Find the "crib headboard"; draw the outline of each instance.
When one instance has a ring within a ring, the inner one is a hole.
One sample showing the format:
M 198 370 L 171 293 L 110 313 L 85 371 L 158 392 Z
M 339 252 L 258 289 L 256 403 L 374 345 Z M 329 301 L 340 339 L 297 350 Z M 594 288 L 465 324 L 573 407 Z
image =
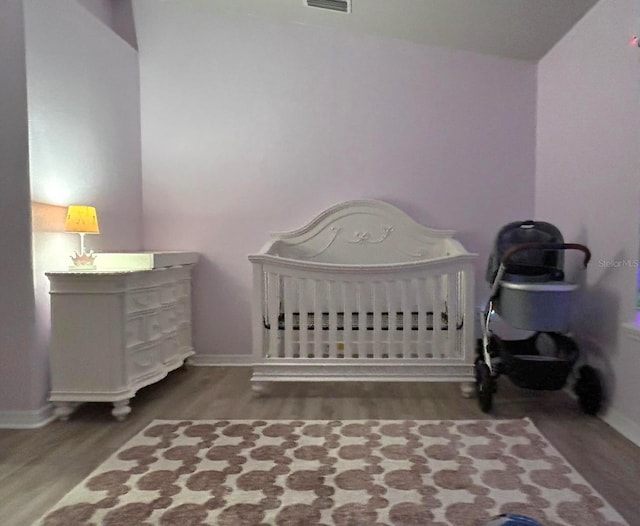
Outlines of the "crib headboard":
M 271 234 L 272 241 L 263 247 L 261 253 L 294 260 L 348 265 L 353 264 L 385 264 L 422 261 L 469 254 L 462 245 L 453 239 L 454 230 L 435 230 L 419 224 L 398 208 L 388 203 L 375 200 L 354 200 L 337 204 L 325 210 L 307 224 L 297 230 Z

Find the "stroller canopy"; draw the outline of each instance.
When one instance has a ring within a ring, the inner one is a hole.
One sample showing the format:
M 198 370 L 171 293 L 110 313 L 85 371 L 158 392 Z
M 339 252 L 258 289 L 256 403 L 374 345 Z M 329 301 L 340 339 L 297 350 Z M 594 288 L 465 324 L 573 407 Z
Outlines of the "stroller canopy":
M 529 243 L 564 243 L 563 237 L 560 231 L 552 224 L 547 222 L 530 220 L 509 223 L 500 229 L 496 237 L 493 250 L 489 258 L 485 276 L 488 283 L 493 284 L 500 266 L 501 260 L 505 252 L 514 246 Z M 559 250 L 548 251 L 532 250 L 522 250 L 513 255 L 510 259 L 504 278 L 508 280 L 518 275 L 526 279 L 546 275 L 554 269 L 563 270 L 563 253 Z

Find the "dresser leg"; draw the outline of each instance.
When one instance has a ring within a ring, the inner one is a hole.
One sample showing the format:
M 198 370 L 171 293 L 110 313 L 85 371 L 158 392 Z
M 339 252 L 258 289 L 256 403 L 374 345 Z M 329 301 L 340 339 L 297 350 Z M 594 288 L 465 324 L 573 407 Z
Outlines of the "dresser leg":
M 252 392 L 254 397 L 259 397 L 268 395 L 270 391 L 270 382 L 252 381 L 251 386 Z
M 113 407 L 112 414 L 118 421 L 123 421 L 126 417 L 131 411 L 129 404 L 129 399 L 118 401 L 113 403 Z
M 69 402 L 55 402 L 54 414 L 59 420 L 63 421 L 67 421 L 77 406 L 77 403 Z
M 470 382 L 464 382 L 460 384 L 460 387 L 461 393 L 464 398 L 471 398 L 474 396 L 475 390 L 475 384 Z

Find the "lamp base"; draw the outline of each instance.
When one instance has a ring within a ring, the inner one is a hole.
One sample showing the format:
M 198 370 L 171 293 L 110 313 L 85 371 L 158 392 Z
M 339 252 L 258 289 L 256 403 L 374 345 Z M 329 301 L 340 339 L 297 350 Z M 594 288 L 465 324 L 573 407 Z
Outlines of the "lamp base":
M 75 271 L 79 271 L 96 270 L 95 260 L 97 256 L 91 251 L 87 254 L 82 249 L 81 253 L 75 252 L 73 256 L 70 256 L 74 265 L 69 266 L 69 270 Z

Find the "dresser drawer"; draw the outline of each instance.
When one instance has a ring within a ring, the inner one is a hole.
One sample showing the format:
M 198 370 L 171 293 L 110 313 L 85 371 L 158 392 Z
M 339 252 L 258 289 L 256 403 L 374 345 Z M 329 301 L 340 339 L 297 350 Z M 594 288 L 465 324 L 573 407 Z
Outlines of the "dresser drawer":
M 134 316 L 130 316 L 126 323 L 125 334 L 125 346 L 129 348 L 152 341 L 160 339 L 162 331 L 161 315 L 159 311 L 154 311 Z
M 169 364 L 175 360 L 176 360 L 179 355 L 178 339 L 176 333 L 164 338 L 161 343 L 161 359 L 164 364 Z
M 127 361 L 128 375 L 132 382 L 145 377 L 154 375 L 160 370 L 162 363 L 162 341 L 133 348 L 128 351 L 128 357 Z
M 150 289 L 145 289 L 133 291 L 126 295 L 126 313 L 135 313 L 155 309 L 161 306 L 161 289 L 157 288 L 152 288 Z
M 192 329 L 191 324 L 187 322 L 182 324 L 179 328 L 177 332 L 178 347 L 181 349 L 190 349 L 192 346 Z
M 189 299 L 184 299 L 175 304 L 176 317 L 177 323 L 181 324 L 185 322 L 189 322 L 191 319 L 191 305 Z
M 183 281 L 164 285 L 161 290 L 161 300 L 162 304 L 170 304 L 190 297 L 190 282 Z
M 164 334 L 175 331 L 180 321 L 179 316 L 179 312 L 176 304 L 164 307 L 158 311 L 160 323 L 161 332 Z

